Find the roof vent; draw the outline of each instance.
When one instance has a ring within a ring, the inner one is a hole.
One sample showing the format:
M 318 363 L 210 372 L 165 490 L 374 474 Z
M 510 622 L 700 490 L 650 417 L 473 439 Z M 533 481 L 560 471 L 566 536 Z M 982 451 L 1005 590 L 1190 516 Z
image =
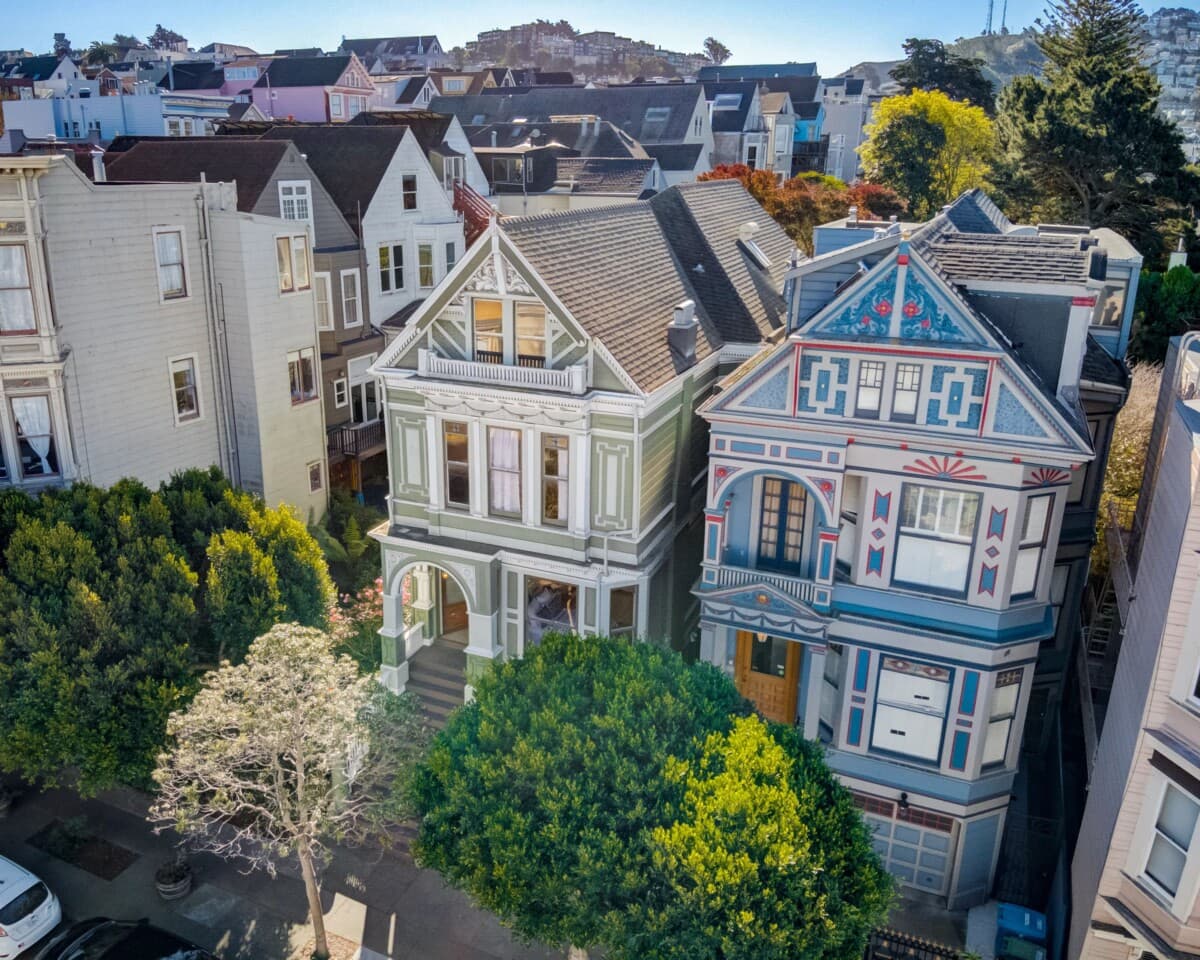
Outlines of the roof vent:
M 1107 275 L 1107 253 L 1103 248 L 1097 247 L 1090 251 L 1088 275 L 1089 279 L 1102 281 L 1106 279 Z
M 689 367 L 696 361 L 696 354 L 698 323 L 695 316 L 695 302 L 687 298 L 675 306 L 672 319 L 668 326 L 668 344 L 673 353 Z
M 748 221 L 740 226 L 738 232 L 738 238 L 744 243 L 750 243 L 759 230 L 758 224 L 753 221 Z

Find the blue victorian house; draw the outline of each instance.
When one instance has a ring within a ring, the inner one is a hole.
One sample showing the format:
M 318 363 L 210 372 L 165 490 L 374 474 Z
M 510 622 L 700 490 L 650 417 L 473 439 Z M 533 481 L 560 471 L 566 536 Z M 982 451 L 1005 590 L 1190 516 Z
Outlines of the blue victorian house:
M 1014 226 L 985 197 L 974 191 L 910 234 L 895 224 L 850 224 L 791 273 L 791 335 L 736 370 L 700 411 L 711 427 L 703 569 L 699 582 L 702 657 L 725 668 L 764 714 L 827 743 L 829 763 L 853 794 L 875 832 L 876 850 L 899 881 L 956 910 L 984 901 L 992 889 L 1031 703 L 1044 702 L 1037 677 L 1056 669 L 1059 631 L 1077 633 L 1077 621 L 1059 624 L 1068 594 L 1076 600 L 1087 568 L 1086 545 L 1059 553 L 1060 537 L 1093 519 L 1097 423 L 1103 433 L 1124 396 L 1125 371 L 1094 336 L 1112 315 L 1126 327 L 1139 258 L 1112 232 Z

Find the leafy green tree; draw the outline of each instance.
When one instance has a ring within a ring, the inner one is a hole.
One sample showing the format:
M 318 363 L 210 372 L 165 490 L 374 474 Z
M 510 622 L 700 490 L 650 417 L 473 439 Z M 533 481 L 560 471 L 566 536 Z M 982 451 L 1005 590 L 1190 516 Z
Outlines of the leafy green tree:
M 346 491 L 333 491 L 326 514 L 318 524 L 308 529 L 321 548 L 329 567 L 330 574 L 340 594 L 354 594 L 371 584 L 380 573 L 380 546 L 367 532 L 386 519 L 385 515 L 372 507 L 359 503 L 353 495 Z
M 119 33 L 115 33 L 112 40 L 112 44 L 119 49 L 134 48 L 144 46 L 143 42 L 137 37 L 133 35 L 128 35 Z
M 1170 339 L 1200 325 L 1200 277 L 1182 264 L 1165 273 L 1143 271 L 1140 278 L 1134 314 L 1134 333 L 1131 339 L 1129 351 L 1132 360 L 1160 364 L 1164 361 Z
M 407 788 L 414 763 L 427 739 L 419 708 L 411 696 L 394 696 L 370 677 L 360 676 L 352 660 L 332 654 L 330 637 L 317 630 L 280 624 L 253 642 L 243 665 L 226 665 L 208 674 L 193 702 L 170 717 L 171 748 L 160 756 L 153 776 L 159 791 L 149 815 L 163 829 L 177 829 L 198 848 L 274 873 L 279 864 L 290 861 L 300 865 L 315 939 L 314 958 L 329 957 L 318 875 L 331 843 L 352 840 L 387 843 L 408 813 Z
M 522 659 L 497 664 L 476 683 L 476 700 L 455 712 L 416 774 L 413 794 L 423 821 L 415 848 L 418 859 L 496 913 L 522 937 L 570 945 L 573 958 L 599 946 L 611 960 L 657 957 L 776 957 L 784 953 L 713 952 L 734 940 L 745 909 L 806 925 L 823 910 L 819 928 L 779 934 L 793 944 L 824 940 L 831 950 L 794 956 L 847 958 L 886 898 L 886 888 L 861 822 L 826 770 L 821 781 L 819 752 L 779 733 L 782 748 L 762 746 L 763 791 L 741 806 L 721 780 L 723 754 L 743 749 L 737 720 L 750 710 L 727 677 L 707 664 L 687 665 L 677 654 L 651 645 L 595 637 L 548 636 Z M 763 835 L 787 808 L 805 815 L 827 806 L 816 816 L 824 837 L 811 843 L 804 866 L 793 870 L 778 857 L 783 849 Z M 693 911 L 712 882 L 726 879 L 725 865 L 735 860 L 741 867 L 736 894 L 717 910 Z M 760 822 L 746 819 L 746 807 L 768 801 Z M 782 901 L 805 890 L 812 897 L 786 911 Z
M 696 763 L 668 762 L 666 779 L 684 791 L 670 808 L 671 825 L 653 829 L 654 865 L 662 896 L 649 902 L 636 954 L 646 960 L 687 960 L 699 956 L 724 960 L 860 960 L 869 931 L 885 919 L 891 896 L 891 881 L 872 850 L 870 833 L 845 789 L 840 786 L 821 758 L 821 749 L 789 728 L 768 724 L 754 716 L 737 719 L 729 733 L 711 732 Z
M 118 51 L 114 45 L 95 40 L 88 46 L 86 53 L 86 62 L 90 65 L 104 65 L 112 62 L 117 59 Z
M 703 46 L 705 56 L 716 65 L 721 65 L 728 61 L 732 55 L 730 49 L 720 41 L 711 36 L 705 39 Z
M 992 84 L 982 73 L 982 60 L 964 57 L 951 53 L 940 40 L 908 38 L 903 45 L 906 59 L 890 71 L 890 77 L 901 86 L 904 92 L 939 90 L 954 100 L 965 101 L 980 107 L 991 116 L 995 111 L 995 98 Z
M 186 38 L 174 31 L 165 27 L 161 24 L 156 24 L 156 29 L 147 39 L 149 46 L 154 49 L 172 49 L 181 44 L 186 44 Z
M 462 70 L 467 58 L 467 53 L 464 47 L 460 46 L 455 46 L 448 52 L 456 70 Z
M 887 186 L 899 193 L 914 214 L 921 218 L 929 217 L 964 191 L 984 184 L 995 155 L 995 135 L 992 123 L 980 107 L 956 101 L 939 91 L 915 90 L 910 94 L 886 98 L 877 107 L 874 121 L 867 129 L 869 138 L 860 149 L 867 180 Z M 919 189 L 920 193 L 902 193 L 906 189 Z M 933 127 L 941 128 L 941 136 L 934 132 Z
M 1173 124 L 1156 112 L 1160 89 L 1154 74 L 1142 63 L 1145 51 L 1144 17 L 1133 0 L 1064 0 L 1050 5 L 1038 43 L 1047 60 L 1043 77 L 1019 76 L 1000 95 L 997 132 L 1014 180 L 1022 182 L 1033 200 L 1035 212 L 1046 209 L 1054 218 L 1113 228 L 1130 238 L 1146 256 L 1157 256 L 1163 244 L 1158 225 L 1165 217 L 1176 216 L 1179 201 L 1194 189 L 1193 178 L 1185 169 L 1180 135 Z
M 227 656 L 235 663 L 241 662 L 254 639 L 264 633 L 284 615 L 276 569 L 271 559 L 260 549 L 252 536 L 234 529 L 213 535 L 208 550 L 208 570 L 206 602 L 211 631 L 217 643 L 217 663 L 223 663 Z
M 213 534 L 228 529 L 245 529 L 244 523 L 235 505 L 225 496 L 233 487 L 218 466 L 205 469 L 194 468 L 173 474 L 160 488 L 160 495 L 169 512 L 174 539 L 185 550 L 192 569 L 202 573 L 206 558 L 207 548 Z

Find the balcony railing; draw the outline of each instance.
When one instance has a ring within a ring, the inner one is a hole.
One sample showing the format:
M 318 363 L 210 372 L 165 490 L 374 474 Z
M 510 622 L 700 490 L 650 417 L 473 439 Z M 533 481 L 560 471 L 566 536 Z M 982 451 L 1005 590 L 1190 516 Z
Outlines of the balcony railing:
M 771 571 L 733 567 L 722 565 L 716 568 L 716 587 L 729 587 L 750 586 L 758 584 L 768 584 L 775 587 L 794 599 L 811 606 L 817 606 L 827 602 L 829 587 L 804 578 L 796 577 Z
M 522 364 L 508 365 L 497 362 L 485 362 L 442 358 L 433 351 L 422 348 L 418 354 L 418 375 L 424 377 L 448 379 L 503 386 L 583 395 L 587 388 L 586 365 L 581 363 L 561 369 L 549 369 L 539 366 Z M 535 358 L 543 362 L 543 358 Z
M 330 455 L 340 455 L 352 458 L 362 456 L 385 445 L 384 425 L 382 418 L 363 423 L 338 425 L 330 428 L 328 435 L 328 451 Z
M 475 353 L 475 361 L 480 363 L 497 364 L 503 364 L 503 355 L 502 351 L 489 350 L 476 348 Z M 545 355 L 518 354 L 517 359 L 517 365 L 522 367 L 539 368 L 545 368 Z

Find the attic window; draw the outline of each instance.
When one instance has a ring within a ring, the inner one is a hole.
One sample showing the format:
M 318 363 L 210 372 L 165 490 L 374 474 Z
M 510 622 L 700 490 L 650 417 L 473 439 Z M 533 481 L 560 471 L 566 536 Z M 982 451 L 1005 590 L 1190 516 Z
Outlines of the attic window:
M 742 98 L 742 94 L 719 94 L 714 98 L 713 105 L 713 110 L 736 110 L 740 109 Z

